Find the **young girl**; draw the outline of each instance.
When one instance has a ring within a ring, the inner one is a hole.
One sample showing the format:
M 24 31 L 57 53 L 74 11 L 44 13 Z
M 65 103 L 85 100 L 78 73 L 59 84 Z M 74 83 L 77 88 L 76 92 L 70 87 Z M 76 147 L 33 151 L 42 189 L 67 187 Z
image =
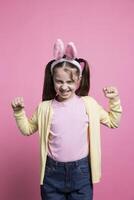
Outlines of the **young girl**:
M 30 135 L 34 133 L 38 130 L 40 138 L 40 164 L 41 168 L 40 177 L 40 184 L 42 200 L 93 200 L 93 184 L 99 182 L 101 175 L 101 162 L 100 139 L 100 122 L 110 128 L 117 128 L 120 120 L 122 110 L 117 89 L 114 87 L 105 87 L 103 90 L 104 94 L 109 100 L 109 111 L 104 110 L 91 96 L 88 96 L 90 85 L 90 73 L 88 64 L 86 60 L 76 58 L 76 48 L 71 41 L 64 50 L 64 44 L 59 38 L 54 46 L 54 55 L 55 59 L 49 62 L 46 66 L 42 100 L 32 117 L 29 120 L 25 114 L 23 98 L 19 96 L 12 101 L 12 106 L 18 127 L 23 135 Z

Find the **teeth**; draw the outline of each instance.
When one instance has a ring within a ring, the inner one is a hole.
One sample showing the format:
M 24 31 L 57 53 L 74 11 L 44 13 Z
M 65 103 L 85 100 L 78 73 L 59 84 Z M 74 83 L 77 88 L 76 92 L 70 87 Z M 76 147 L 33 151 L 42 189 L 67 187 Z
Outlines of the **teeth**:
M 62 94 L 68 94 L 68 92 L 62 92 Z

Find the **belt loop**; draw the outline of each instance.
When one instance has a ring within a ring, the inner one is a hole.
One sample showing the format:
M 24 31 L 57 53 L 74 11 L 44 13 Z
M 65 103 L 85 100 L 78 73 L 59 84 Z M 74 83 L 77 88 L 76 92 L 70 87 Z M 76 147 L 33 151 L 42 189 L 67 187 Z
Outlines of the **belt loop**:
M 77 160 L 76 162 L 75 160 L 75 165 L 78 166 L 79 165 Z

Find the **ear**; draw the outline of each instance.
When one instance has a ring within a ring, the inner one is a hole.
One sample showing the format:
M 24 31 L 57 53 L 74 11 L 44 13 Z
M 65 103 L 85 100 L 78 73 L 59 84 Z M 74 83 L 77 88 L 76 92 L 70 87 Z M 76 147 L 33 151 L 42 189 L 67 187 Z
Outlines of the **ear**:
M 64 54 L 64 44 L 62 40 L 61 39 L 57 39 L 56 43 L 54 44 L 53 55 L 55 60 L 57 60 L 63 58 Z
M 83 75 L 79 76 L 79 84 L 81 82 L 82 76 Z
M 65 51 L 65 55 L 67 59 L 69 59 L 74 60 L 77 56 L 77 51 L 75 46 L 73 42 L 72 42 L 68 43 L 68 44 Z

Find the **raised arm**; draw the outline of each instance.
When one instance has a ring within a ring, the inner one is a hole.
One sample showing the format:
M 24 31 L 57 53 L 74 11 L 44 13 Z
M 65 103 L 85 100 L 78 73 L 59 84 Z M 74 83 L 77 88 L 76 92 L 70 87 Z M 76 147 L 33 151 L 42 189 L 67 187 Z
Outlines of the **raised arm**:
M 30 119 L 26 115 L 24 108 L 24 102 L 22 97 L 18 97 L 14 99 L 11 104 L 14 112 L 14 116 L 16 120 L 17 125 L 19 129 L 23 135 L 27 135 L 28 136 L 34 133 L 38 130 L 38 112 L 36 108 L 36 110 Z
M 105 97 L 107 97 L 109 100 L 109 111 L 104 110 L 102 106 L 99 105 L 100 121 L 103 124 L 110 128 L 116 128 L 120 125 L 119 124 L 121 117 L 122 109 L 120 100 L 119 96 L 118 91 L 115 87 L 105 87 L 103 90 Z

